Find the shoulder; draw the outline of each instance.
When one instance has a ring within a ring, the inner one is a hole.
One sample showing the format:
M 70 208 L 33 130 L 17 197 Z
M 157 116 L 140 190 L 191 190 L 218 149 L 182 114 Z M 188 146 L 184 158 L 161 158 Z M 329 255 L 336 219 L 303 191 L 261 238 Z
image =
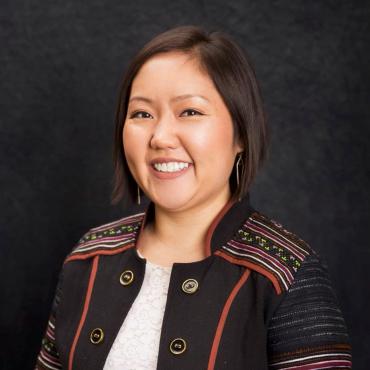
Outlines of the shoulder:
M 144 218 L 145 213 L 138 213 L 136 214 L 127 216 L 106 224 L 91 228 L 82 236 L 65 260 L 65 263 L 75 260 L 83 260 L 91 258 L 98 254 L 108 255 L 118 253 L 133 246 L 135 240 Z
M 316 252 L 307 243 L 294 233 L 278 222 L 255 210 L 241 225 L 232 239 L 227 242 L 217 253 L 231 262 L 244 265 L 249 268 L 263 275 L 270 280 L 278 294 L 289 290 L 299 270 L 302 269 L 303 263 L 309 256 L 317 256 Z

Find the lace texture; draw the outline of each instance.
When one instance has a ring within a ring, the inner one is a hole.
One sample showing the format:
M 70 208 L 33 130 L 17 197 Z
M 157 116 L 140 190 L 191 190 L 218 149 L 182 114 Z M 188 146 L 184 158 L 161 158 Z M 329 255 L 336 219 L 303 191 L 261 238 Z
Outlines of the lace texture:
M 129 311 L 112 346 L 104 366 L 103 370 L 155 370 L 157 366 L 160 336 L 169 283 L 172 267 L 165 267 L 154 264 L 147 260 L 143 283 L 139 293 Z M 139 256 L 144 257 L 138 252 Z

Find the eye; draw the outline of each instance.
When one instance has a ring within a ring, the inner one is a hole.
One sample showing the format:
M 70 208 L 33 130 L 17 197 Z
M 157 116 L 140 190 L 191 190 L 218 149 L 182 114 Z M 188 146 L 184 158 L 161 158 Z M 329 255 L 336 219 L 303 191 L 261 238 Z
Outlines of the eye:
M 130 119 L 135 118 L 148 118 L 153 117 L 150 114 L 144 111 L 137 111 L 135 112 L 130 115 Z
M 203 114 L 193 109 L 187 109 L 183 111 L 181 115 L 182 115 L 186 112 L 189 112 L 189 114 L 184 115 L 187 116 L 192 116 L 199 115 L 203 115 Z

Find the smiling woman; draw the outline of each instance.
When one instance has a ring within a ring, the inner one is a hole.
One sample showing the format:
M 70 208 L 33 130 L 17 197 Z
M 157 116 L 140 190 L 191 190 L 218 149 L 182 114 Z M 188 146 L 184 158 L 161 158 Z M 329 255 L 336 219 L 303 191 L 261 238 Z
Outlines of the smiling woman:
M 122 133 L 132 114 L 141 113 L 142 118 L 152 119 L 159 127 L 175 117 L 188 123 L 188 129 L 194 136 L 191 141 L 196 141 L 197 129 L 211 136 L 213 130 L 220 133 L 220 129 L 232 134 L 234 146 L 240 145 L 238 158 L 241 164 L 240 183 L 237 187 L 235 167 L 229 180 L 231 193 L 234 199 L 243 197 L 247 192 L 260 166 L 265 158 L 267 147 L 267 130 L 262 101 L 254 71 L 249 60 L 239 46 L 226 35 L 220 32 L 207 33 L 199 28 L 185 26 L 159 35 L 144 46 L 133 59 L 128 67 L 121 88 L 116 115 L 115 149 L 116 179 L 113 194 L 113 202 L 119 202 L 127 194 L 135 201 L 138 193 L 137 183 L 132 174 L 125 156 L 125 142 L 122 147 Z M 178 125 L 170 125 L 174 131 Z
M 165 369 L 310 369 L 351 369 L 351 353 L 346 327 L 326 270 L 317 254 L 304 241 L 275 221 L 254 210 L 250 204 L 248 190 L 266 154 L 267 132 L 262 103 L 253 68 L 242 50 L 225 33 L 207 32 L 199 27 L 185 26 L 172 29 L 154 38 L 133 59 L 123 80 L 116 115 L 115 150 L 115 185 L 112 197 L 114 203 L 130 197 L 139 203 L 143 193 L 151 201 L 145 212 L 129 216 L 89 230 L 66 258 L 60 277 L 48 325 L 37 362 L 36 369 L 102 369 L 106 370 Z
M 244 149 L 233 140 L 233 123 L 227 108 L 209 76 L 199 68 L 197 60 L 185 53 L 170 52 L 154 56 L 144 64 L 133 81 L 131 93 L 134 97 L 141 95 L 152 98 L 130 101 L 123 129 L 123 145 L 129 170 L 138 185 L 156 205 L 158 209 L 199 212 L 212 204 L 217 207 L 224 205 L 230 197 L 229 179 L 237 153 L 241 153 Z M 188 167 L 180 169 L 180 163 L 186 163 Z M 159 171 L 153 164 L 160 165 Z M 139 117 L 136 112 L 142 112 Z M 186 95 L 179 95 L 185 91 Z

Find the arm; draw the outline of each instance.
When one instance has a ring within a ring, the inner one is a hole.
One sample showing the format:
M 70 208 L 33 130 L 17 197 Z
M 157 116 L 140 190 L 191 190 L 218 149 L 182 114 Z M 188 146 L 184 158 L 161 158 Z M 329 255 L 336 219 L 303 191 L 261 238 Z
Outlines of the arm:
M 287 369 L 294 370 L 299 369 L 303 370 L 324 369 L 351 369 L 351 349 L 346 326 L 341 312 L 326 269 L 315 254 L 311 254 L 305 260 L 297 273 L 293 282 L 282 301 L 276 310 L 269 324 L 268 337 L 269 370 Z
M 63 275 L 61 273 L 57 284 L 56 291 L 52 305 L 51 311 L 48 322 L 46 330 L 41 344 L 41 348 L 37 358 L 37 362 L 34 370 L 57 370 L 62 369 L 62 365 L 59 359 L 59 355 L 58 350 L 56 346 L 55 339 L 56 313 L 61 297 L 61 287 Z

